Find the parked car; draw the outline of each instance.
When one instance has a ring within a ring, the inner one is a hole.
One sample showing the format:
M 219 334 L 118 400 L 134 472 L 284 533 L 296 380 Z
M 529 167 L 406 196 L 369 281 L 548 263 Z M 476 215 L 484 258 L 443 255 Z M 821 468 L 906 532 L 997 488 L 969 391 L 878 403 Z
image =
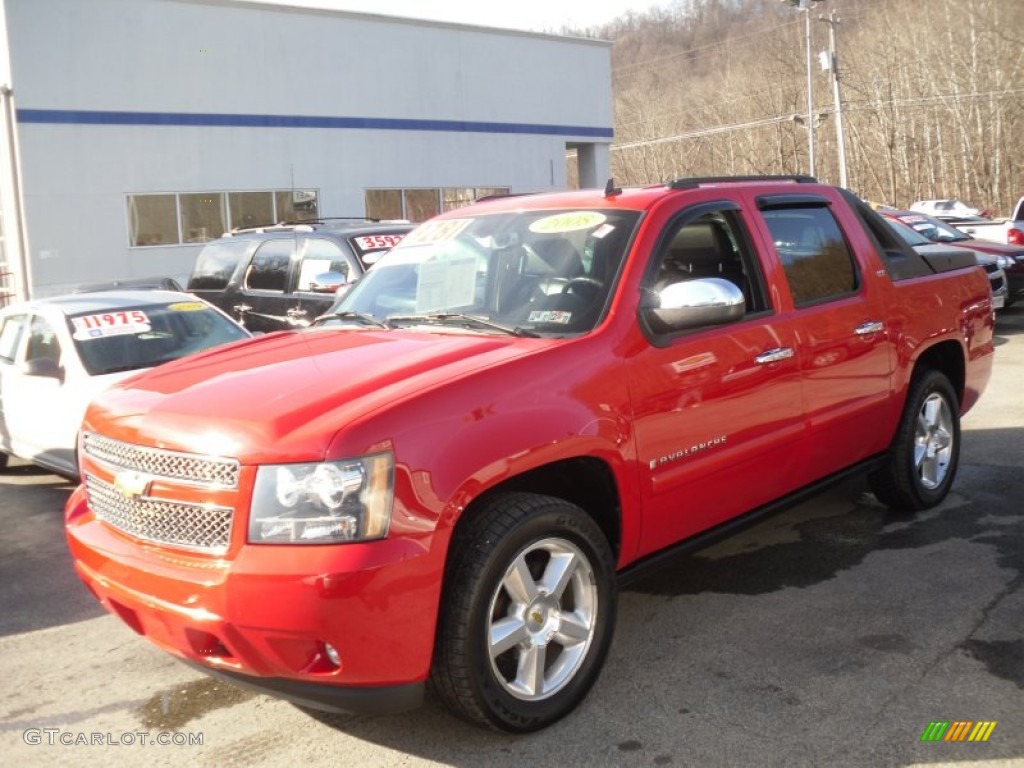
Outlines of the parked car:
M 950 220 L 952 224 L 967 234 L 973 237 L 998 243 L 1020 246 L 1024 246 L 1024 197 L 1020 197 L 1010 218 L 997 220 L 973 218 Z
M 188 284 L 188 291 L 214 304 L 251 330 L 266 332 L 305 327 L 330 306 L 339 290 L 352 284 L 386 251 L 398 243 L 415 226 L 407 222 L 356 220 L 345 219 L 287 224 L 236 230 L 206 244 L 199 253 Z
M 976 254 L 979 262 L 986 270 L 993 284 L 993 296 L 1005 296 L 1004 306 L 1009 307 L 1024 295 L 1024 246 L 1003 245 L 971 237 L 950 224 L 922 213 L 892 209 L 880 211 L 882 215 L 910 227 L 929 242 L 941 245 L 948 245 L 969 250 Z M 912 246 L 922 245 L 918 239 Z
M 88 403 L 102 389 L 143 369 L 250 336 L 249 332 L 211 305 L 184 293 L 149 290 L 81 293 L 14 304 L 0 310 L 0 470 L 7 466 L 9 455 L 18 456 L 65 476 L 78 477 L 76 449 L 79 428 Z
M 910 210 L 938 216 L 951 217 L 962 217 L 977 216 L 981 215 L 981 210 L 956 199 L 934 199 L 917 201 L 910 206 Z
M 419 226 L 358 281 L 331 313 L 303 331 L 273 334 L 141 375 L 101 394 L 90 406 L 82 432 L 82 484 L 66 502 L 66 534 L 77 572 L 107 609 L 158 646 L 214 675 L 319 708 L 380 712 L 417 706 L 429 677 L 440 700 L 459 716 L 488 727 L 513 732 L 537 731 L 571 712 L 595 682 L 611 646 L 618 584 L 681 547 L 722 535 L 852 472 L 865 472 L 879 501 L 904 511 L 933 508 L 951 491 L 959 462 L 960 417 L 977 403 L 992 373 L 994 324 L 990 287 L 972 254 L 958 248 L 939 258 L 917 254 L 852 193 L 804 177 L 685 179 L 646 188 L 587 190 L 490 200 L 441 215 Z
M 124 278 L 101 282 L 81 284 L 75 287 L 73 293 L 85 293 L 116 290 L 163 290 L 181 292 L 185 291 L 175 278 L 154 276 L 150 277 Z

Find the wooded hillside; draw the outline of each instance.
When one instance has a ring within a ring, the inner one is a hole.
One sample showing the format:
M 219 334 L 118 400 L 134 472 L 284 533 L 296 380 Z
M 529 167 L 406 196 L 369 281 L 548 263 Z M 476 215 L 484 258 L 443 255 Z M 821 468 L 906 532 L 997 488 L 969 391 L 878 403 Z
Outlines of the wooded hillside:
M 830 183 L 840 182 L 831 74 L 821 70 L 817 52 L 829 48 L 829 25 L 819 20 L 835 10 L 839 20 L 836 34 L 849 187 L 868 200 L 904 206 L 921 198 L 956 197 L 1004 215 L 1024 191 L 1024 0 L 826 0 L 810 9 L 815 127 L 816 176 Z M 615 181 L 628 184 L 654 183 L 681 176 L 763 173 L 807 173 L 808 167 L 805 13 L 779 0 L 678 0 L 666 10 L 628 15 L 590 34 L 612 40 L 615 135 L 611 161 Z

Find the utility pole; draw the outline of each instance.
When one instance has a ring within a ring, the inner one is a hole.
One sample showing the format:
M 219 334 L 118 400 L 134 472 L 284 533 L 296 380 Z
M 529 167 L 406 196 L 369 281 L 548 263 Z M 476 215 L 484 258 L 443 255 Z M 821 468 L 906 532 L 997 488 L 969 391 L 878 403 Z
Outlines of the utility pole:
M 816 168 L 814 139 L 815 119 L 813 96 L 812 63 L 811 32 L 811 25 L 810 10 L 813 4 L 823 0 L 781 0 L 782 3 L 796 8 L 805 14 L 806 81 L 807 99 L 807 118 L 806 127 L 808 134 L 808 155 L 809 175 L 814 177 Z
M 836 38 L 836 28 L 840 21 L 835 11 L 832 11 L 828 17 L 819 16 L 819 20 L 829 25 L 829 52 L 822 52 L 822 66 L 830 71 L 832 80 L 835 118 L 839 169 L 839 186 L 844 188 L 848 186 L 840 88 L 840 82 Z

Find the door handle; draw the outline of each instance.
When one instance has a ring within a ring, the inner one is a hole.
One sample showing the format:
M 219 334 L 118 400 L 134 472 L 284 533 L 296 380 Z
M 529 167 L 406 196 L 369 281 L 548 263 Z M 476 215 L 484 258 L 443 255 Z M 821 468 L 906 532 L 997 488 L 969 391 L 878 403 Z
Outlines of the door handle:
M 235 305 L 232 307 L 235 312 L 244 313 L 252 310 L 252 307 L 249 305 L 242 303 L 243 304 Z
M 863 323 L 855 329 L 855 334 L 863 336 L 882 332 L 885 327 L 883 322 L 877 321 L 868 321 Z
M 794 357 L 794 350 L 791 348 L 776 348 L 766 351 L 753 359 L 756 364 L 761 365 L 778 362 Z
M 304 309 L 294 308 L 286 310 L 286 314 L 288 317 L 295 318 L 303 317 L 307 315 L 308 311 Z

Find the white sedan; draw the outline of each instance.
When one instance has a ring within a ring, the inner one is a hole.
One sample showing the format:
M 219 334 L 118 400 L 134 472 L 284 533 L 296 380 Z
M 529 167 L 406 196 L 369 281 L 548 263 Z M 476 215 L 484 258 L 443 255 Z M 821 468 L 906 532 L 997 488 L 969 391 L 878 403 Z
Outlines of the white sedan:
M 249 332 L 213 306 L 191 295 L 169 291 L 127 290 L 77 294 L 29 301 L 0 309 L 0 471 L 7 465 L 9 455 L 20 457 L 63 475 L 77 477 L 77 436 L 87 405 L 98 392 L 137 371 L 249 336 Z

